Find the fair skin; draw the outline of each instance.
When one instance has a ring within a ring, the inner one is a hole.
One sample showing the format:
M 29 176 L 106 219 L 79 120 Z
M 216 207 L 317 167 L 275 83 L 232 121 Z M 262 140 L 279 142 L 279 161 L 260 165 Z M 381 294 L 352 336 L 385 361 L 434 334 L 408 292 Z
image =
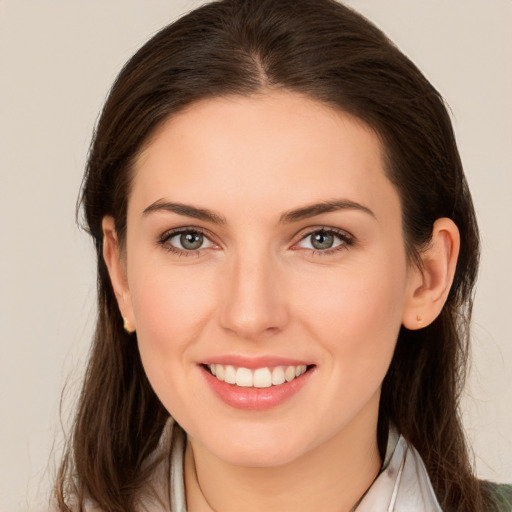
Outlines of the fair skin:
M 128 206 L 126 245 L 118 246 L 113 218 L 104 218 L 104 254 L 122 315 L 136 332 L 143 365 L 158 398 L 189 435 L 184 467 L 188 508 L 192 511 L 349 511 L 375 478 L 381 466 L 376 437 L 380 387 L 392 357 L 400 325 L 416 330 L 433 321 L 443 307 L 453 278 L 459 244 L 457 228 L 448 218 L 436 221 L 430 247 L 422 253 L 423 271 L 408 262 L 404 246 L 399 195 L 384 173 L 381 144 L 376 134 L 360 121 L 295 93 L 266 91 L 259 95 L 210 99 L 196 103 L 164 122 L 137 160 Z M 252 368 L 303 365 L 308 370 L 281 389 L 295 389 L 283 398 L 276 399 L 278 385 L 258 390 L 224 383 L 217 394 L 218 378 L 209 374 L 208 363 Z M 289 213 L 331 201 L 331 208 Z M 197 209 L 212 211 L 216 216 L 205 217 Z

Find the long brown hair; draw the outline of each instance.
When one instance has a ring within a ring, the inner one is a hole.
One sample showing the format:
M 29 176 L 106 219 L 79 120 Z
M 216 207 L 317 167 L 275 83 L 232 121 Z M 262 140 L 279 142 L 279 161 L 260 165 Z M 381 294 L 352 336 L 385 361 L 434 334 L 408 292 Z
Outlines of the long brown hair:
M 356 116 L 373 128 L 383 142 L 387 175 L 398 190 L 402 203 L 404 237 L 410 261 L 418 263 L 421 250 L 429 241 L 435 219 L 449 216 L 460 229 L 461 250 L 453 285 L 442 313 L 431 325 L 415 332 L 402 328 L 392 362 L 383 384 L 379 420 L 379 442 L 382 449 L 390 421 L 419 450 L 444 511 L 480 512 L 486 509 L 486 493 L 473 473 L 459 415 L 459 396 L 464 382 L 468 352 L 468 331 L 479 252 L 478 230 L 451 123 L 442 98 L 412 62 L 395 47 L 381 31 L 357 13 L 332 0 L 218 0 L 195 10 L 159 32 L 135 54 L 118 76 L 101 114 L 90 150 L 81 199 L 86 226 L 96 244 L 98 263 L 98 317 L 97 326 L 71 439 L 57 479 L 56 494 L 61 512 L 67 510 L 68 495 L 93 498 L 103 510 L 132 512 L 151 470 L 144 462 L 156 446 L 168 414 L 155 395 L 145 375 L 134 338 L 124 330 L 102 255 L 102 218 L 113 215 L 121 244 L 125 233 L 132 164 L 151 134 L 165 119 L 197 100 L 227 95 L 251 95 L 265 88 L 295 91 Z

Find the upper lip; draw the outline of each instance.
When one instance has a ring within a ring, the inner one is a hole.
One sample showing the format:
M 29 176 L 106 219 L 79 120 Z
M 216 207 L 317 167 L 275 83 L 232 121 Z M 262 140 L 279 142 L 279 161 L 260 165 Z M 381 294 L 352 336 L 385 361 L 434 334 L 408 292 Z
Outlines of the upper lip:
M 254 369 L 266 367 L 287 366 L 292 366 L 309 365 L 312 363 L 307 361 L 298 359 L 276 356 L 267 355 L 263 356 L 252 357 L 237 355 L 224 355 L 222 356 L 215 356 L 202 361 L 201 364 L 208 365 L 214 364 L 229 365 L 236 367 L 241 367 L 250 369 Z

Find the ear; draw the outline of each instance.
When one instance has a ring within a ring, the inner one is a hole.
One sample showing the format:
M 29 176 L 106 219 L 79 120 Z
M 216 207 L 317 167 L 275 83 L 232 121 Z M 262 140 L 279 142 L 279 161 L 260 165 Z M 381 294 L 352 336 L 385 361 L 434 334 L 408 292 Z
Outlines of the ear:
M 107 216 L 102 219 L 103 243 L 103 257 L 108 270 L 112 285 L 124 323 L 125 331 L 130 332 L 135 332 L 135 325 L 131 299 L 126 273 L 126 266 L 120 251 L 114 220 L 111 216 Z
M 453 220 L 446 218 L 440 218 L 434 224 L 431 242 L 427 248 L 420 253 L 422 264 L 421 269 L 414 265 L 409 269 L 408 286 L 406 302 L 403 312 L 402 323 L 405 327 L 412 330 L 422 328 L 433 322 L 440 313 L 447 299 L 454 277 L 460 245 L 459 231 Z

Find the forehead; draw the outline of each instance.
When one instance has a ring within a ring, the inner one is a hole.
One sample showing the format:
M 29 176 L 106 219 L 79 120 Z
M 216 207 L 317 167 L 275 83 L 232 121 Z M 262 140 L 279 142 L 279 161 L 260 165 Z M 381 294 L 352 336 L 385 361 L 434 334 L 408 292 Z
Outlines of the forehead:
M 285 92 L 266 92 L 248 97 L 230 96 L 198 101 L 165 121 L 148 142 L 135 163 L 132 196 L 142 207 L 161 198 L 188 200 L 209 207 L 227 206 L 233 198 L 242 198 L 244 208 L 261 208 L 262 200 L 272 204 L 280 202 L 284 210 L 297 204 L 343 196 L 348 199 L 371 201 L 395 191 L 384 172 L 382 144 L 376 133 L 360 120 L 324 104 L 295 93 Z

